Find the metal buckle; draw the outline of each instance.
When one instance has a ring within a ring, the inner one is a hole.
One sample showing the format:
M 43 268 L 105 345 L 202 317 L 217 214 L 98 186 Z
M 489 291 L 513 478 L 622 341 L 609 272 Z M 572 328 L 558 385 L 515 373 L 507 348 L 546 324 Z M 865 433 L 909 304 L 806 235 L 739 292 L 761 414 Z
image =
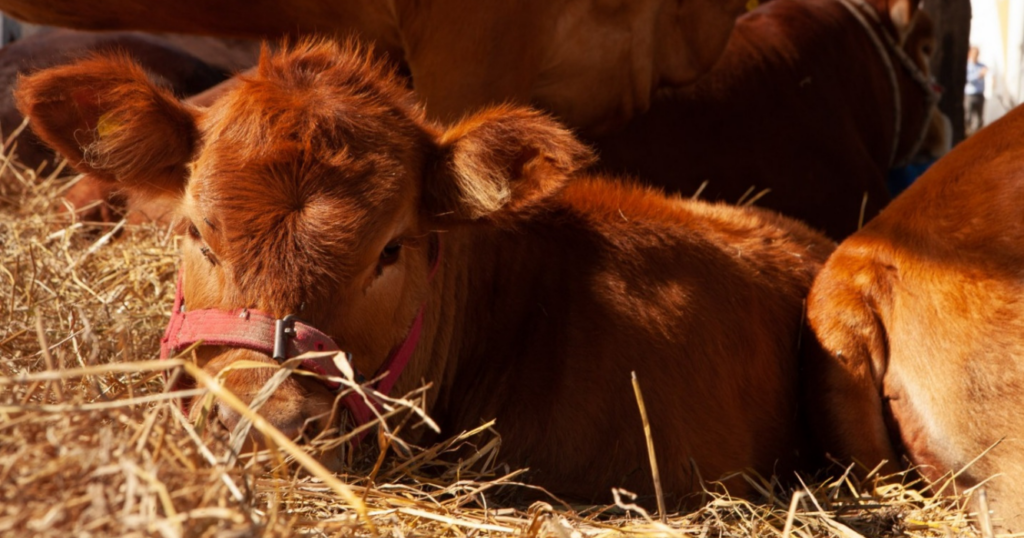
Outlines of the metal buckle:
M 288 343 L 288 338 L 296 336 L 295 324 L 299 319 L 296 315 L 290 314 L 281 319 L 275 320 L 275 333 L 273 349 L 273 359 L 279 361 L 283 361 L 287 359 Z

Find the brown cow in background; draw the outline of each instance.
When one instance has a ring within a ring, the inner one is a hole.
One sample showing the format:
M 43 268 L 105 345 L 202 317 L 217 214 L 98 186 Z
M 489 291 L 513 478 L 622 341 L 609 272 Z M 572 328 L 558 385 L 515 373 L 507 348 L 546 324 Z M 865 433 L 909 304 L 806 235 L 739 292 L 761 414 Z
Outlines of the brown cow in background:
M 430 117 L 450 122 L 483 105 L 511 102 L 536 104 L 576 128 L 596 133 L 614 129 L 648 107 L 655 89 L 687 84 L 712 67 L 724 47 L 736 17 L 745 10 L 746 0 L 521 0 L 506 2 L 465 0 L 269 0 L 254 2 L 242 0 L 153 2 L 149 0 L 94 0 L 83 6 L 81 0 L 0 0 L 0 11 L 33 23 L 96 30 L 138 30 L 258 38 L 274 38 L 315 33 L 343 37 L 354 35 L 374 45 L 376 51 L 408 66 L 417 93 L 424 98 Z
M 415 351 L 394 388 L 398 394 L 432 382 L 427 407 L 447 436 L 496 418 L 504 457 L 515 466 L 530 466 L 533 482 L 572 498 L 608 500 L 609 487 L 620 486 L 650 496 L 652 488 L 643 432 L 629 378 L 634 369 L 642 383 L 660 460 L 662 482 L 675 502 L 701 490 L 700 480 L 748 468 L 766 475 L 794 468 L 803 435 L 798 420 L 797 359 L 805 292 L 833 243 L 798 223 L 762 210 L 667 198 L 657 191 L 576 171 L 592 162 L 591 153 L 558 124 L 540 113 L 511 106 L 484 109 L 446 129 L 432 122 L 401 79 L 359 51 L 326 43 L 309 43 L 262 59 L 257 72 L 205 110 L 187 106 L 150 83 L 138 68 L 116 59 L 85 62 L 24 78 L 17 95 L 35 130 L 84 171 L 142 194 L 173 193 L 189 228 L 183 250 L 183 306 L 171 324 L 208 316 L 231 320 L 232 327 L 301 313 L 303 332 L 324 334 L 316 349 L 339 348 L 351 352 L 356 370 L 373 373 L 412 339 Z M 293 376 L 260 411 L 276 426 L 292 434 L 328 416 L 336 394 L 306 376 Z M 243 358 L 275 365 L 265 341 L 243 345 L 205 346 L 197 354 L 212 374 Z M 250 400 L 274 370 L 232 370 L 223 382 L 238 395 Z M 752 494 L 749 484 L 735 477 L 727 481 L 733 493 Z M 216 413 L 229 426 L 239 418 L 224 406 Z
M 692 87 L 660 93 L 648 113 L 635 119 L 624 130 L 596 139 L 601 169 L 634 175 L 649 183 L 691 196 L 706 182 L 702 198 L 734 202 L 767 189 L 771 190 L 755 203 L 802 220 L 840 240 L 858 229 L 865 195 L 864 222 L 874 216 L 891 200 L 885 185 L 887 169 L 916 155 L 932 115 L 937 115 L 928 76 L 928 61 L 933 45 L 931 20 L 909 0 L 774 0 L 741 17 L 718 64 Z M 932 154 L 946 151 L 942 148 L 927 148 Z M 903 46 L 896 50 L 886 37 Z
M 1007 533 L 1024 531 L 1024 263 L 1024 143 L 1024 110 L 1019 108 L 954 148 L 869 224 L 841 244 L 818 277 L 808 300 L 808 318 L 828 355 L 807 365 L 812 411 L 817 411 L 816 428 L 829 452 L 840 458 L 857 458 L 870 469 L 886 459 L 892 470 L 904 455 L 936 489 L 954 472 L 960 490 L 984 484 L 997 526 Z

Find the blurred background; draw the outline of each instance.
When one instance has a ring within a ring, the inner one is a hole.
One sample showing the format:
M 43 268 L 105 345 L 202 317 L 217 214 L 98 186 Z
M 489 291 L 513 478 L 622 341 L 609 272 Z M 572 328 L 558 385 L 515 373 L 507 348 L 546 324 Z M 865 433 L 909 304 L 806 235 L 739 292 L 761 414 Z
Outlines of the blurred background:
M 985 103 L 984 118 L 987 125 L 1020 103 L 1024 92 L 1022 81 L 1022 49 L 1024 49 L 1024 2 L 1017 0 L 971 0 L 972 17 L 970 27 L 970 43 L 979 48 L 979 61 L 989 68 L 985 81 Z

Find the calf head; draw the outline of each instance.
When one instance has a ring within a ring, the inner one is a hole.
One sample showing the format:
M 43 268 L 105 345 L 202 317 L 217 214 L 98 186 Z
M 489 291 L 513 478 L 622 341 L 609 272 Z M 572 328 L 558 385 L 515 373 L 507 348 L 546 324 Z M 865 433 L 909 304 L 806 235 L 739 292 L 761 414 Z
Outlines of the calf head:
M 422 107 L 397 75 L 354 45 L 309 41 L 279 53 L 264 51 L 258 69 L 207 109 L 193 108 L 152 84 L 137 66 L 120 57 L 101 57 L 23 78 L 16 96 L 36 132 L 78 168 L 143 199 L 169 197 L 186 225 L 182 257 L 183 296 L 187 309 L 256 310 L 280 319 L 292 313 L 327 335 L 352 356 L 358 371 L 375 372 L 404 337 L 432 291 L 429 279 L 439 229 L 455 233 L 464 225 L 511 226 L 561 189 L 569 174 L 590 162 L 591 154 L 564 129 L 538 112 L 501 106 L 473 115 L 446 130 L 426 121 Z M 336 396 L 322 383 L 293 375 L 260 410 L 279 429 L 292 434 L 329 416 Z M 242 359 L 274 364 L 271 357 L 254 350 L 204 345 L 195 353 L 204 369 L 214 374 Z M 229 370 L 223 378 L 226 386 L 244 399 L 251 399 L 273 372 L 273 368 Z M 409 368 L 421 373 L 405 384 L 420 382 L 430 350 L 420 349 Z M 219 407 L 216 415 L 230 427 L 238 420 L 229 409 Z

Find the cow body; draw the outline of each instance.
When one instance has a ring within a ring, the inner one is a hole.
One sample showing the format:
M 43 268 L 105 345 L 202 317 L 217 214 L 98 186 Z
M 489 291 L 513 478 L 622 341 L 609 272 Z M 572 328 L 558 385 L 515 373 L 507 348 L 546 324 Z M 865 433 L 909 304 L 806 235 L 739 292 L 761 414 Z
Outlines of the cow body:
M 534 482 L 574 498 L 608 500 L 608 487 L 623 486 L 646 495 L 652 491 L 644 438 L 628 373 L 636 370 L 650 415 L 664 485 L 676 502 L 702 489 L 699 482 L 748 468 L 767 475 L 794 467 L 801 444 L 796 382 L 804 293 L 833 244 L 802 225 L 768 212 L 664 197 L 660 192 L 576 171 L 590 163 L 591 154 L 563 128 L 538 112 L 506 106 L 481 111 L 446 129 L 432 123 L 399 79 L 350 48 L 308 43 L 262 60 L 258 71 L 205 110 L 189 107 L 158 91 L 128 64 L 99 60 L 25 79 L 18 95 L 36 130 L 86 171 L 145 196 L 173 193 L 189 230 L 183 255 L 183 297 L 189 311 L 248 309 L 280 318 L 296 312 L 351 354 L 358 371 L 375 372 L 423 319 L 416 350 L 394 389 L 399 393 L 433 382 L 427 407 L 447 436 L 496 418 L 504 457 L 514 465 L 531 467 Z M 295 375 L 260 410 L 277 427 L 296 435 L 305 423 L 326 420 L 335 398 L 324 386 Z M 248 349 L 205 346 L 198 351 L 205 368 L 214 374 L 241 358 L 275 364 L 267 355 Z M 273 368 L 227 372 L 224 383 L 243 398 L 253 398 Z M 239 418 L 222 406 L 217 415 L 230 426 Z M 751 493 L 744 480 L 730 479 L 734 493 Z M 68 86 L 97 88 L 93 96 L 67 92 Z M 87 150 L 104 159 L 84 159 Z
M 418 93 L 425 98 L 430 116 L 450 122 L 484 105 L 513 101 L 538 105 L 577 127 L 597 132 L 615 128 L 648 106 L 655 88 L 662 86 L 677 86 L 693 80 L 713 65 L 745 3 L 741 0 L 532 0 L 496 3 L 461 0 L 441 0 L 425 3 L 413 0 L 283 0 L 258 2 L 188 0 L 167 5 L 135 0 L 101 0 L 84 9 L 73 0 L 0 0 L 0 11 L 33 23 L 94 30 L 136 30 L 263 38 L 315 34 L 347 37 L 354 34 L 374 45 L 376 51 L 408 66 Z
M 1024 523 L 1024 422 L 1019 411 L 1024 405 L 1024 310 L 1021 305 L 1024 232 L 1017 228 L 1024 218 L 1018 203 L 1024 192 L 1024 150 L 1018 137 L 1024 128 L 1024 111 L 1017 110 L 954 148 L 865 228 L 842 243 L 815 282 L 808 300 L 808 316 L 827 354 L 809 365 L 812 408 L 821 412 L 815 417 L 827 450 L 840 457 L 860 459 L 869 468 L 884 460 L 895 462 L 905 455 L 938 490 L 952 472 L 960 489 L 976 486 L 987 480 L 988 500 L 998 526 L 1009 532 L 1020 532 Z
M 675 501 L 700 489 L 698 476 L 719 478 L 741 468 L 783 475 L 797 467 L 802 437 L 793 392 L 802 312 L 801 289 L 831 246 L 822 238 L 773 215 L 682 200 L 665 201 L 660 194 L 596 179 L 569 186 L 550 206 L 551 213 L 513 230 L 483 230 L 452 240 L 456 262 L 447 265 L 437 292 L 460 298 L 459 304 L 439 300 L 438 336 L 453 343 L 445 350 L 450 364 L 444 378 L 432 411 L 445 435 L 466 430 L 492 418 L 502 436 L 502 455 L 535 471 L 532 479 L 562 494 L 595 502 L 608 501 L 608 488 L 615 484 L 648 496 L 652 488 L 635 398 L 627 382 L 634 369 L 645 394 L 665 487 Z M 727 481 L 731 492 L 744 496 L 753 493 L 740 479 Z M 570 457 L 580 465 L 566 465 Z
M 935 110 L 929 92 L 904 68 L 891 48 L 885 49 L 897 78 L 900 103 L 896 102 L 886 65 L 869 32 L 894 37 L 925 78 L 932 45 L 932 23 L 910 3 L 876 1 L 868 5 L 848 0 L 773 0 L 740 18 L 721 58 L 711 71 L 689 88 L 660 92 L 649 112 L 634 119 L 624 130 L 596 139 L 602 169 L 633 174 L 650 183 L 690 196 L 706 181 L 701 197 L 734 203 L 768 189 L 756 203 L 804 221 L 838 239 L 848 236 L 889 202 L 884 176 L 894 161 L 912 157 L 922 132 Z M 866 29 L 843 3 L 859 8 L 872 29 Z M 899 114 L 900 133 L 895 132 L 894 116 Z M 871 12 L 882 22 L 872 21 Z

